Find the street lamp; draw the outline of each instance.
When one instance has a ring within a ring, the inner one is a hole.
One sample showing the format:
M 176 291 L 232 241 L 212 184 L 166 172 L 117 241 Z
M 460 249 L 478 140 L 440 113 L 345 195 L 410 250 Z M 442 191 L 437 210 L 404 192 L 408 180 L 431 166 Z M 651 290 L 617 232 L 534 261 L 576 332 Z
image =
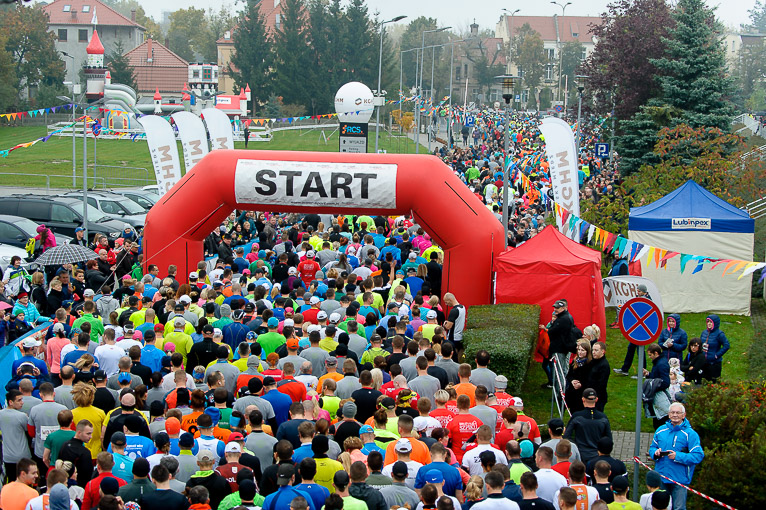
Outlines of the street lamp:
M 75 131 L 75 127 L 72 125 L 72 172 L 73 182 L 72 186 L 76 187 L 76 150 Z M 72 109 L 72 121 L 74 124 L 76 107 L 75 104 L 76 103 L 75 96 L 76 92 L 75 88 L 74 77 L 72 80 L 72 95 L 71 99 Z M 65 52 L 60 52 L 64 57 L 72 59 L 72 69 L 74 72 L 74 56 L 71 55 Z M 70 98 L 65 96 L 57 96 L 58 99 L 66 101 L 70 101 Z
M 561 101 L 561 90 L 562 68 L 561 40 L 560 34 L 560 30 L 557 30 L 557 47 L 559 55 L 559 76 L 557 92 L 557 101 Z M 567 6 L 572 5 L 572 2 L 568 2 L 564 4 L 556 1 L 549 2 L 562 8 L 562 18 L 565 17 L 565 10 Z
M 590 76 L 582 75 L 576 75 L 576 81 L 578 93 L 578 106 L 577 129 L 577 137 L 576 141 L 577 153 L 578 160 L 579 160 L 581 137 L 581 117 L 582 95 L 585 88 L 585 85 Z
M 509 205 L 508 200 L 510 175 L 508 171 L 510 159 L 509 142 L 511 103 L 514 93 L 514 88 L 517 77 L 509 75 L 496 76 L 496 80 L 500 82 L 502 87 L 502 96 L 505 102 L 506 107 L 504 145 L 505 157 L 503 163 L 503 181 L 502 216 L 504 235 L 504 246 L 508 246 L 508 225 Z
M 516 13 L 520 12 L 521 9 L 517 9 L 512 12 L 505 8 L 501 10 L 510 15 L 511 19 L 509 33 L 510 31 L 509 40 L 509 60 L 507 69 L 508 73 L 512 73 L 512 67 L 511 69 L 512 64 L 513 52 L 513 19 Z
M 390 23 L 397 22 L 407 17 L 405 16 L 398 16 L 392 19 L 381 23 L 380 41 L 379 64 L 378 82 L 377 93 L 378 101 L 380 101 L 381 95 L 382 67 L 384 25 Z M 375 143 L 375 152 L 378 153 L 379 122 L 380 118 L 380 110 L 381 104 L 378 104 L 376 111 L 376 120 Z
M 424 55 L 425 41 L 425 35 L 428 33 L 433 33 L 442 32 L 452 28 L 451 26 L 436 29 L 423 31 L 422 34 L 422 41 L 420 51 L 422 62 L 421 60 L 420 71 L 419 84 L 417 88 L 420 95 L 422 95 L 422 85 L 423 69 L 425 61 Z M 421 117 L 419 101 L 416 99 L 417 124 L 416 143 L 416 154 L 419 154 L 419 143 L 421 123 Z

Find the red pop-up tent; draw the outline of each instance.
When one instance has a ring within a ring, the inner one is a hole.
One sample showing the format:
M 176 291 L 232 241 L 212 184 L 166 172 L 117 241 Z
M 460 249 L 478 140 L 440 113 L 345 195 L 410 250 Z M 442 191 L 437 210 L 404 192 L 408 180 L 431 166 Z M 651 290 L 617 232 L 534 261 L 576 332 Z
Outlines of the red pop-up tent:
M 494 266 L 496 274 L 495 303 L 514 303 L 537 304 L 541 306 L 541 324 L 550 322 L 553 303 L 559 299 L 566 299 L 577 327 L 582 329 L 591 324 L 597 324 L 601 331 L 601 341 L 605 340 L 606 326 L 601 270 L 601 256 L 599 252 L 583 246 L 569 239 L 552 226 L 547 226 L 543 231 L 517 248 L 503 253 L 495 261 Z

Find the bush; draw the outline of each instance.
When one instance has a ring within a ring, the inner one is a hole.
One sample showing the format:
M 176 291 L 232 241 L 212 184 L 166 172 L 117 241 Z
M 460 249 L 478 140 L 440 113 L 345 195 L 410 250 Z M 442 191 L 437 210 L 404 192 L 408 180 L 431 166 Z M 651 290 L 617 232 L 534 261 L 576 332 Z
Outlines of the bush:
M 695 389 L 690 393 L 687 405 L 687 416 L 692 426 L 699 434 L 706 458 L 697 468 L 692 486 L 698 490 L 737 508 L 761 508 L 766 506 L 766 493 L 762 490 L 766 482 L 766 379 L 758 379 L 736 383 L 712 384 Z M 695 508 L 707 508 L 710 504 L 690 495 L 689 504 L 693 502 Z
M 467 326 L 464 336 L 466 361 L 473 362 L 476 353 L 483 348 L 491 354 L 491 369 L 497 373 L 505 375 L 508 379 L 508 390 L 512 395 L 520 392 L 537 342 L 540 313 L 540 305 L 512 304 L 471 306 L 467 313 Z
M 751 377 L 762 377 L 766 376 L 766 331 L 761 330 L 757 330 L 754 334 L 753 341 L 748 351 L 749 364 Z M 763 307 L 763 304 L 757 304 L 757 300 L 753 300 L 753 313 L 755 313 L 755 307 L 758 306 Z

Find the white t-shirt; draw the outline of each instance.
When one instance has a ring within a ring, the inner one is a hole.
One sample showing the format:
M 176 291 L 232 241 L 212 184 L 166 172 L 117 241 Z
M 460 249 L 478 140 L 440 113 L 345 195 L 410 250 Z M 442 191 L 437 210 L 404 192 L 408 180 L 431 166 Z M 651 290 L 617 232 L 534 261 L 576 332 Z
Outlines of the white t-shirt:
M 142 349 L 143 345 L 139 341 L 131 339 L 125 338 L 119 341 L 115 345 L 123 349 L 127 353 L 131 347 L 136 346 Z
M 25 510 L 50 510 L 49 499 L 49 494 L 45 494 L 40 496 L 33 498 L 26 504 Z M 79 510 L 77 503 L 72 499 L 70 494 L 70 510 Z
M 174 381 L 174 372 L 170 372 L 163 377 L 161 388 L 165 391 L 169 392 L 177 387 Z M 193 376 L 187 373 L 186 376 L 186 387 L 192 392 L 196 387 Z
M 405 485 L 411 489 L 415 490 L 415 480 L 418 470 L 424 465 L 418 462 L 410 460 L 405 463 L 408 469 L 408 473 L 407 477 L 405 481 Z M 382 474 L 392 479 L 392 474 L 393 464 L 389 464 L 382 469 Z
M 459 501 L 455 497 L 447 495 L 444 496 L 447 496 L 451 501 L 452 499 L 454 509 L 457 510 L 461 508 L 461 505 Z M 416 508 L 416 510 L 423 510 L 424 506 L 422 501 L 421 500 Z M 439 499 L 438 497 L 437 500 Z
M 480 445 L 466 452 L 463 458 L 462 465 L 468 469 L 471 476 L 480 476 L 483 472 L 483 470 L 480 459 L 480 454 L 485 451 L 492 451 L 495 455 L 496 463 L 507 465 L 507 459 L 504 453 L 488 444 Z
M 60 358 L 63 362 L 64 357 L 70 352 L 71 352 L 77 348 L 78 347 L 74 344 L 70 343 L 70 344 L 64 346 L 61 350 L 60 354 Z
M 484 500 L 473 505 L 471 509 L 482 510 L 520 510 L 519 505 L 515 502 L 504 497 L 499 498 L 495 497 L 491 498 L 489 497 Z
M 587 488 L 588 498 L 588 509 L 590 509 L 594 503 L 596 501 L 600 499 L 599 491 L 594 487 L 588 486 L 584 486 Z M 557 490 L 554 495 L 553 504 L 556 510 L 560 510 L 558 502 L 558 497 L 561 490 Z M 652 510 L 650 505 L 648 510 Z M 667 507 L 672 509 L 672 506 Z M 574 485 L 580 485 L 579 483 Z
M 641 495 L 639 503 L 643 510 L 652 510 L 651 499 L 653 493 L 649 492 L 651 493 L 646 493 Z M 667 509 L 672 509 L 673 507 L 672 497 L 670 497 Z
M 549 468 L 539 469 L 535 474 L 538 482 L 537 496 L 541 498 L 553 503 L 556 492 L 562 488 L 568 486 L 566 478 L 557 472 Z
M 420 416 L 414 419 L 414 426 L 415 430 L 420 431 L 425 431 L 425 436 L 430 438 L 433 431 L 434 430 L 442 427 L 441 423 L 435 418 L 428 416 Z
M 100 369 L 106 372 L 107 377 L 117 374 L 119 371 L 118 365 L 120 358 L 126 356 L 126 352 L 121 348 L 113 344 L 104 344 L 97 347 L 94 354 L 98 361 Z

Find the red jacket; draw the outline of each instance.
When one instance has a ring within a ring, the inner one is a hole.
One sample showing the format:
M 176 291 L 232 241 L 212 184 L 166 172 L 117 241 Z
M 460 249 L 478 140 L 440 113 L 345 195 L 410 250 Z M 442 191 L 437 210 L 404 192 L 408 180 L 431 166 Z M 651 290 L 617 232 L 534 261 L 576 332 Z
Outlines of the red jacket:
M 98 476 L 87 483 L 82 503 L 82 508 L 90 510 L 91 508 L 97 507 L 100 501 L 100 484 L 103 479 L 109 477 L 117 479 L 119 487 L 121 487 L 127 484 L 125 481 L 115 476 L 110 472 L 102 472 Z

